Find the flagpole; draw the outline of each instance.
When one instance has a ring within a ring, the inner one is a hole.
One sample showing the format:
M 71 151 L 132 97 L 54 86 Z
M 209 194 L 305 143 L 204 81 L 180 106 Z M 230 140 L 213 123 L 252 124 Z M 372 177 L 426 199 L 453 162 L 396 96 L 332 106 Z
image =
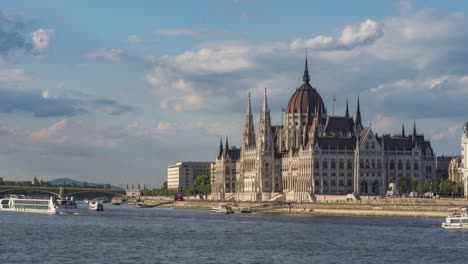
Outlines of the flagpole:
M 332 103 L 333 107 L 333 117 L 335 115 L 334 111 L 335 107 L 334 108 L 335 104 L 336 99 L 334 95 L 333 98 L 333 105 Z

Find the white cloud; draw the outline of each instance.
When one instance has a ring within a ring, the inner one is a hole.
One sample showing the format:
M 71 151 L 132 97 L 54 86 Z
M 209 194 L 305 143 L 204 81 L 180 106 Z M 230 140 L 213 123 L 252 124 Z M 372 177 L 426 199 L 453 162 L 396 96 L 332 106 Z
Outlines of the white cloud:
M 117 62 L 122 62 L 125 56 L 123 50 L 119 49 L 105 48 L 101 48 L 95 51 L 86 53 L 85 56 L 89 58 L 96 59 L 100 58 L 103 59 L 112 61 Z
M 51 40 L 54 34 L 54 30 L 50 29 L 39 29 L 31 33 L 32 38 L 35 49 L 42 55 L 44 55 L 47 51 L 49 47 L 50 43 Z
M 143 41 L 144 40 L 140 37 L 136 35 L 131 35 L 126 38 L 126 42 L 130 44 L 132 46 L 136 46 L 142 43 Z
M 218 35 L 227 34 L 228 32 L 220 30 L 200 29 L 196 29 L 180 28 L 178 29 L 159 29 L 154 31 L 155 34 L 163 36 L 188 36 L 207 35 Z
M 297 49 L 308 48 L 320 50 L 332 50 L 351 49 L 355 47 L 372 43 L 383 36 L 383 31 L 380 24 L 373 20 L 367 19 L 358 26 L 348 25 L 347 24 L 336 41 L 333 37 L 320 35 L 309 39 L 304 40 L 300 38 L 291 42 L 290 47 L 292 49 Z
M 32 74 L 27 72 L 23 69 L 1 69 L 0 72 L 0 82 L 18 82 L 32 79 L 33 75 Z
M 56 143 L 58 144 L 63 143 L 67 140 L 67 136 L 63 135 L 59 133 L 66 128 L 68 124 L 67 119 L 63 119 L 59 121 L 50 126 L 31 133 L 30 137 L 35 141 L 41 142 Z
M 361 23 L 358 27 L 354 27 L 349 25 L 345 27 L 338 41 L 341 44 L 347 47 L 350 47 L 370 42 L 374 41 L 382 36 L 382 30 L 378 24 L 378 23 L 372 20 L 368 19 Z

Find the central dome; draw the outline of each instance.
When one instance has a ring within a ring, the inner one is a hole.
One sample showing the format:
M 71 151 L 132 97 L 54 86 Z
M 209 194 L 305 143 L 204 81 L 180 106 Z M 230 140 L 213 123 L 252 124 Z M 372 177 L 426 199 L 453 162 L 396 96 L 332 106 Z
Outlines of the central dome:
M 303 79 L 303 84 L 298 88 L 291 97 L 289 101 L 287 109 L 287 113 L 307 113 L 309 110 L 312 114 L 316 112 L 317 108 L 320 109 L 322 114 L 326 114 L 326 111 L 324 103 L 321 97 L 318 93 L 315 88 L 310 85 L 310 79 L 308 71 L 307 58 L 306 56 L 305 69 Z

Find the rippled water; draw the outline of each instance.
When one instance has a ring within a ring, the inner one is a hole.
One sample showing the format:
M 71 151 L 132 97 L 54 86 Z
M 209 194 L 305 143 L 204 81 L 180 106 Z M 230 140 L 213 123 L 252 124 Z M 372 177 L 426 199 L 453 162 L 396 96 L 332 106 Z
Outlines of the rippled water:
M 468 247 L 468 232 L 444 230 L 439 225 L 444 219 L 347 217 L 326 217 L 234 214 L 234 215 L 213 215 L 205 210 L 152 208 L 141 209 L 124 206 L 106 205 L 104 212 L 89 212 L 83 208 L 80 215 L 48 215 L 0 212 L 0 263 L 185 263 L 467 263 Z

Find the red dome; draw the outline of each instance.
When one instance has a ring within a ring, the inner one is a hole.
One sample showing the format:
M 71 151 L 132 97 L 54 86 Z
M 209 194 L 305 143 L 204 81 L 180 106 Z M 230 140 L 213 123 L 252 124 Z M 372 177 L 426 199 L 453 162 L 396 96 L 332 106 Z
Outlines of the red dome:
M 308 113 L 308 109 L 312 114 L 316 112 L 318 106 L 322 114 L 326 114 L 325 106 L 321 97 L 318 93 L 315 88 L 314 88 L 308 83 L 303 83 L 294 93 L 291 97 L 289 101 L 287 109 L 287 113 Z

